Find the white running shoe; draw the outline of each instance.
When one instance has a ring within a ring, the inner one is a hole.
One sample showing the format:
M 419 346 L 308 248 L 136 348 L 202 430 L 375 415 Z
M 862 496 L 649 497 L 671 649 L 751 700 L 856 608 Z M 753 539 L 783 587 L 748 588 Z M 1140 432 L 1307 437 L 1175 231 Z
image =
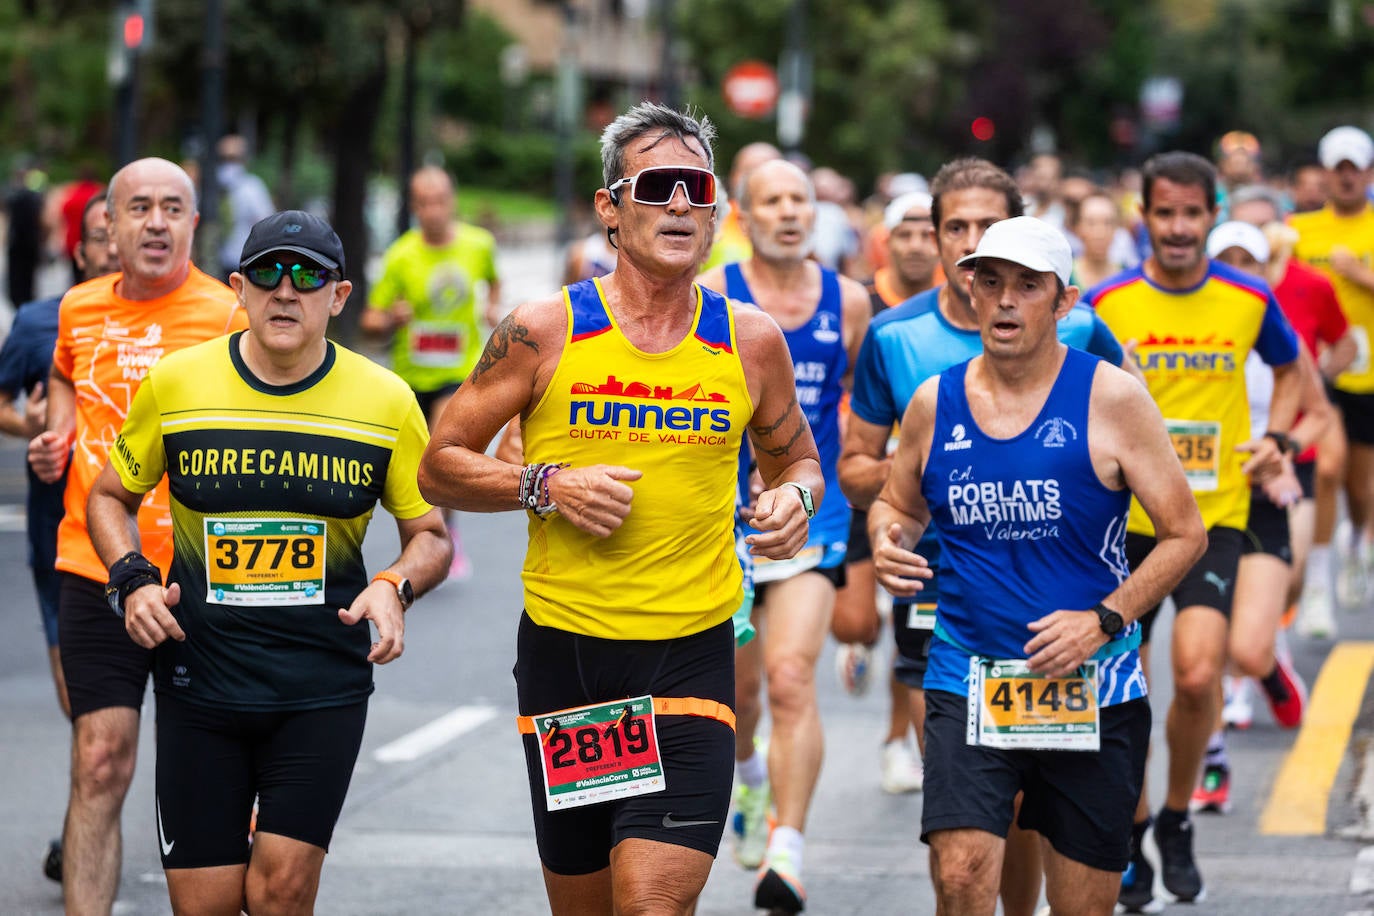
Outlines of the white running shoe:
M 859 697 L 866 695 L 871 685 L 873 661 L 873 649 L 861 643 L 846 643 L 838 646 L 835 658 L 836 674 L 841 686 L 850 696 Z
M 1325 639 L 1336 637 L 1333 596 L 1327 583 L 1308 579 L 1305 583 L 1299 603 L 1299 609 L 1296 625 L 1297 632 L 1304 637 Z
M 881 760 L 882 766 L 881 789 L 888 794 L 904 794 L 918 792 L 923 789 L 924 778 L 923 765 L 920 758 L 903 738 L 886 742 L 883 748 Z
M 1251 726 L 1253 719 L 1253 707 L 1250 700 L 1250 680 L 1246 678 L 1228 676 L 1224 680 L 1225 703 L 1222 713 L 1222 720 L 1225 727 L 1245 730 Z

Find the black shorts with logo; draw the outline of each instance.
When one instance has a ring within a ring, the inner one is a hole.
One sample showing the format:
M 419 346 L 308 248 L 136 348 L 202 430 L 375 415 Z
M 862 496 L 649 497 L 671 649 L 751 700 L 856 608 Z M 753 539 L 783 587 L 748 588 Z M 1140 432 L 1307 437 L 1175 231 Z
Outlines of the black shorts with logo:
M 849 564 L 872 561 L 872 548 L 867 529 L 867 511 L 851 508 L 851 514 L 845 563 Z
M 1206 551 L 1171 594 L 1177 609 L 1199 606 L 1213 608 L 1230 620 L 1235 581 L 1245 536 L 1239 529 L 1217 526 L 1208 530 L 1208 545 Z M 1155 539 L 1149 536 L 1127 532 L 1125 548 L 1130 568 L 1135 571 L 1154 546 Z M 1153 625 L 1161 606 L 1157 605 L 1140 617 L 1143 644 L 1150 641 Z
M 362 739 L 368 700 L 318 709 L 265 712 L 240 711 L 196 705 L 164 693 L 157 694 L 156 821 L 163 868 L 197 868 L 248 863 L 250 847 L 248 836 L 254 800 L 258 800 L 257 830 L 298 840 L 327 850 L 346 795 Z
M 556 875 L 581 875 L 607 868 L 611 849 L 626 838 L 646 839 L 700 850 L 714 857 L 718 850 L 729 808 L 734 766 L 734 731 L 729 725 L 716 719 L 686 715 L 655 716 L 666 787 L 663 791 L 552 812 L 547 810 L 541 751 L 536 735 L 523 736 L 536 836 L 542 864 Z M 734 709 L 734 635 L 730 620 L 699 633 L 668 640 L 617 640 L 596 638 L 538 625 L 523 613 L 518 630 L 516 676 L 519 714 L 530 716 L 574 707 L 645 695 L 712 700 Z
M 1012 820 L 1015 793 L 1025 791 L 1017 824 L 1042 834 L 1062 856 L 1100 870 L 1122 872 L 1129 862 L 1131 827 L 1144 776 L 1152 717 L 1145 697 L 1100 710 L 1101 749 L 1097 752 L 992 749 L 967 743 L 967 697 L 938 690 L 926 692 L 925 767 L 921 839 L 928 843 L 931 832 L 970 827 L 1005 838 Z

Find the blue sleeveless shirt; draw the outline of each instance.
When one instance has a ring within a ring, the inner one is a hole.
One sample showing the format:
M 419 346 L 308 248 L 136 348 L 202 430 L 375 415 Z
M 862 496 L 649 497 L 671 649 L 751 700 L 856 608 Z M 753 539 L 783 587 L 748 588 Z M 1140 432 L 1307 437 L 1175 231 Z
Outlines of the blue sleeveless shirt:
M 831 568 L 843 562 L 848 534 L 850 513 L 838 483 L 838 458 L 840 453 L 839 408 L 843 392 L 841 382 L 848 369 L 848 357 L 843 338 L 842 299 L 839 277 L 834 271 L 821 267 L 821 299 L 811 319 L 800 328 L 783 332 L 794 364 L 797 399 L 810 426 L 818 451 L 827 493 L 811 523 L 807 547 L 822 546 L 825 551 L 819 567 Z M 738 262 L 724 266 L 727 298 L 753 304 L 755 300 Z
M 1021 434 L 1004 440 L 984 435 L 971 414 L 965 390 L 967 361 L 940 374 L 932 448 L 920 483 L 942 546 L 936 637 L 932 642 L 924 688 L 965 694 L 970 655 L 1011 659 L 1025 658 L 1024 645 L 1034 636 L 1026 624 L 1059 609 L 1091 609 L 1129 574 L 1124 548 L 1130 490 L 1112 491 L 1101 483 L 1092 465 L 1088 444 L 1089 399 L 1098 358 L 1069 346 L 1061 370 L 1038 416 Z M 1138 654 L 1139 626 L 1133 623 L 1098 652 L 1100 705 L 1107 706 L 1146 695 Z

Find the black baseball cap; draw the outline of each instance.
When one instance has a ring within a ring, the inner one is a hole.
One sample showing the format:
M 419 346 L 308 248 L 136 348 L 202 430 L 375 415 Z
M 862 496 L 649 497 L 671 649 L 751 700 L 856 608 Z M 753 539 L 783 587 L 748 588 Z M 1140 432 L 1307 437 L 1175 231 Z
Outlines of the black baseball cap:
M 309 213 L 299 210 L 288 210 L 276 213 L 260 221 L 253 226 L 245 243 L 239 263 L 241 268 L 273 251 L 287 251 L 307 256 L 325 267 L 343 272 L 345 261 L 343 246 L 338 236 L 327 222 Z

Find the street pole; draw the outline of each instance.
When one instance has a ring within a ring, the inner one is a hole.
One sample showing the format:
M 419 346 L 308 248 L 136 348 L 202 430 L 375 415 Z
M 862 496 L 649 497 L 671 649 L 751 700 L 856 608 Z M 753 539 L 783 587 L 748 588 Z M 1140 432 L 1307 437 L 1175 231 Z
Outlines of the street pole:
M 559 212 L 557 243 L 561 253 L 571 242 L 574 235 L 573 207 L 575 154 L 573 144 L 579 109 L 579 73 L 577 55 L 578 22 L 575 8 L 571 0 L 562 0 L 563 33 L 559 51 L 556 112 L 557 152 L 555 163 L 555 195 Z
M 396 217 L 396 233 L 398 237 L 410 229 L 410 208 L 409 193 L 410 177 L 415 169 L 415 127 L 417 38 L 415 25 L 407 20 L 404 26 L 404 37 L 399 148 L 398 203 Z
M 676 40 L 675 31 L 675 20 L 672 0 L 660 0 L 659 7 L 662 44 L 660 75 L 660 89 L 663 104 L 670 108 L 680 109 L 682 100 L 675 51 Z
M 806 0 L 793 0 L 789 12 L 784 45 L 779 68 L 781 90 L 777 110 L 777 128 L 779 144 L 787 154 L 798 152 L 805 134 L 805 120 L 811 86 L 811 65 L 806 33 Z
M 223 131 L 225 74 L 224 15 L 223 0 L 205 0 L 204 43 L 202 54 L 200 182 L 199 197 L 200 222 L 197 233 L 198 261 L 213 272 L 218 273 L 217 253 L 223 234 L 219 211 L 220 196 L 217 145 Z

